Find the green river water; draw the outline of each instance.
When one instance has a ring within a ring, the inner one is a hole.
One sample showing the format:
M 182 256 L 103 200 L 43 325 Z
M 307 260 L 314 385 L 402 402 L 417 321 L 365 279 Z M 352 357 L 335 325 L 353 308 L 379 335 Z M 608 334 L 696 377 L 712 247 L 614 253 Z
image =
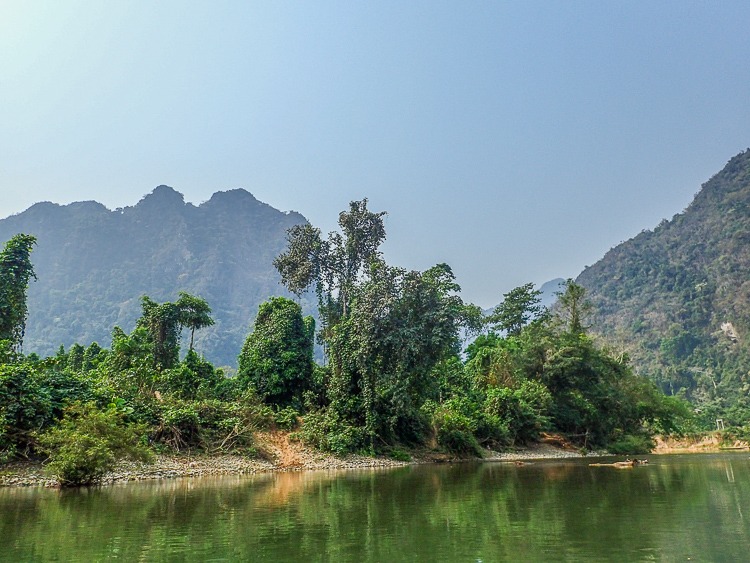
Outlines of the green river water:
M 750 561 L 750 456 L 746 453 L 650 457 L 650 465 L 628 469 L 588 466 L 592 459 L 538 461 L 521 466 L 492 462 L 408 467 L 384 470 L 282 473 L 235 477 L 170 480 L 62 491 L 39 488 L 0 488 L 0 561 L 380 561 Z

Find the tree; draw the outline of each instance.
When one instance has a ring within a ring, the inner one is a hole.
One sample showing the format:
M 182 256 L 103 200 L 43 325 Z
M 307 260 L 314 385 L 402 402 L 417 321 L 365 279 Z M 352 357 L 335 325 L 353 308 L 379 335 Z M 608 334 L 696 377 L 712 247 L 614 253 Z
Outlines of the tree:
M 289 290 L 298 295 L 314 285 L 319 304 L 319 311 L 325 328 L 333 326 L 349 313 L 349 296 L 357 281 L 371 262 L 379 258 L 378 248 L 386 238 L 383 220 L 385 212 L 373 213 L 367 209 L 367 198 L 351 202 L 349 212 L 341 212 L 338 221 L 342 233 L 331 232 L 326 240 L 322 240 L 320 230 L 309 225 L 297 225 L 288 230 L 288 249 L 274 260 L 274 264 L 281 276 L 282 282 Z
M 17 234 L 8 241 L 0 255 L 0 340 L 8 340 L 14 350 L 20 352 L 24 335 L 27 312 L 26 294 L 30 278 L 36 278 L 30 258 L 30 254 L 37 240 L 34 236 L 23 234 Z
M 142 327 L 148 330 L 152 346 L 154 367 L 160 370 L 168 369 L 176 365 L 179 359 L 180 311 L 176 304 L 169 302 L 158 304 L 147 296 L 142 296 L 142 316 L 137 320 L 136 328 Z
M 85 349 L 81 344 L 75 343 L 70 349 L 67 356 L 67 367 L 74 371 L 80 371 L 83 369 Z
M 585 333 L 588 327 L 583 324 L 592 311 L 592 306 L 590 302 L 586 300 L 586 289 L 582 286 L 575 283 L 572 279 L 567 279 L 564 285 L 564 290 L 558 293 L 558 300 L 561 318 L 566 322 L 569 332 L 573 334 L 581 334 Z
M 190 329 L 191 333 L 189 351 L 193 351 L 194 337 L 195 330 L 207 327 L 214 325 L 214 320 L 210 317 L 211 309 L 204 299 L 189 294 L 185 292 L 180 292 L 176 305 L 179 310 L 179 322 L 182 326 Z
M 254 387 L 269 403 L 280 406 L 293 406 L 300 409 L 302 393 L 311 385 L 313 362 L 314 322 L 311 317 L 303 318 L 300 306 L 292 300 L 281 297 L 274 297 L 260 305 L 253 330 L 248 336 L 238 360 L 238 380 L 245 385 Z
M 513 289 L 504 295 L 503 302 L 497 306 L 488 320 L 495 328 L 506 332 L 511 336 L 518 336 L 523 328 L 531 321 L 539 317 L 545 309 L 540 303 L 542 292 L 534 289 L 534 283 L 529 283 Z
M 424 438 L 425 421 L 419 410 L 427 398 L 440 396 L 440 383 L 431 372 L 441 360 L 459 352 L 459 326 L 476 328 L 482 312 L 476 307 L 465 305 L 457 294 L 459 288 L 449 267 L 443 263 L 423 272 L 390 267 L 382 259 L 378 248 L 385 239 L 383 214 L 367 211 L 367 199 L 350 203 L 350 210 L 339 215 L 340 233 L 332 233 L 323 241 L 318 230 L 308 225 L 291 228 L 288 235 L 289 249 L 274 262 L 286 287 L 298 295 L 313 284 L 317 293 L 323 326 L 321 334 L 331 366 L 325 385 L 327 401 L 326 428 L 336 427 L 327 441 L 337 450 L 366 448 L 373 452 L 376 439 L 418 441 Z
M 94 342 L 85 349 L 82 360 L 82 367 L 83 371 L 89 371 L 96 368 L 105 356 L 106 357 L 107 352 L 96 342 Z
M 329 390 L 331 406 L 340 416 L 364 427 L 370 449 L 376 437 L 412 441 L 419 441 L 420 418 L 419 411 L 426 399 L 439 396 L 439 380 L 433 376 L 433 370 L 440 361 L 459 352 L 459 328 L 468 320 L 477 318 L 475 307 L 465 305 L 457 294 L 460 288 L 455 282 L 451 269 L 445 264 L 440 264 L 424 272 L 408 271 L 379 262 L 372 267 L 368 280 L 357 286 L 352 294 L 350 315 L 334 329 L 333 345 L 339 352 L 342 369 L 333 375 Z

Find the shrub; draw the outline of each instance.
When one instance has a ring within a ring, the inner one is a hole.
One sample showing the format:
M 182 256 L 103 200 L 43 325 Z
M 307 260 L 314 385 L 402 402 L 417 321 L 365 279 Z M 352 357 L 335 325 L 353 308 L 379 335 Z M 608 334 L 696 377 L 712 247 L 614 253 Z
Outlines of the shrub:
M 222 383 L 223 377 L 210 363 L 199 357 L 195 351 L 190 350 L 184 360 L 175 367 L 164 371 L 159 374 L 159 385 L 163 391 L 184 399 L 194 399 L 202 397 L 210 397 L 214 395 L 217 387 Z
M 437 423 L 437 441 L 439 445 L 449 452 L 461 455 L 481 455 L 481 450 L 478 443 L 471 430 L 471 421 L 466 417 L 458 413 L 448 411 L 442 414 L 441 418 Z
M 328 410 L 309 413 L 304 417 L 302 427 L 299 433 L 299 437 L 304 444 L 339 455 L 360 451 L 365 451 L 367 447 L 367 435 L 364 428 L 353 426 L 338 417 L 333 411 Z
M 493 388 L 488 390 L 484 408 L 485 415 L 490 418 L 494 418 L 507 429 L 512 444 L 518 443 L 525 444 L 536 440 L 540 432 L 549 426 L 549 420 L 548 413 L 552 398 L 548 390 L 543 384 L 532 381 L 525 381 L 517 388 Z
M 258 429 L 269 426 L 274 420 L 273 412 L 269 406 L 263 404 L 255 394 L 249 391 L 229 403 L 218 399 L 186 400 L 169 397 L 160 404 L 159 421 L 155 438 L 175 450 L 197 448 L 208 452 L 242 450 L 252 454 L 253 432 Z
M 625 435 L 614 441 L 608 444 L 607 449 L 611 454 L 625 455 L 646 454 L 651 452 L 656 445 L 650 436 L 644 435 L 631 435 Z
M 466 399 L 453 398 L 440 405 L 430 401 L 426 402 L 422 409 L 423 412 L 430 415 L 437 444 L 448 452 L 460 455 L 476 455 L 481 456 L 481 449 L 474 434 L 477 429 L 478 412 L 474 403 Z
M 47 472 L 56 477 L 62 486 L 72 486 L 88 484 L 98 481 L 105 474 L 114 468 L 119 459 L 128 459 L 142 461 L 150 461 L 151 453 L 143 439 L 146 429 L 143 425 L 125 423 L 123 414 L 115 408 L 100 410 L 92 403 L 77 403 L 68 408 L 59 424 L 39 436 L 40 449 L 50 455 L 46 468 Z
M 394 460 L 398 461 L 407 462 L 411 461 L 411 457 L 409 453 L 403 450 L 397 448 L 393 448 L 388 453 L 389 457 Z
M 292 430 L 297 427 L 299 414 L 293 407 L 286 407 L 276 412 L 274 416 L 274 420 L 277 427 L 287 430 Z

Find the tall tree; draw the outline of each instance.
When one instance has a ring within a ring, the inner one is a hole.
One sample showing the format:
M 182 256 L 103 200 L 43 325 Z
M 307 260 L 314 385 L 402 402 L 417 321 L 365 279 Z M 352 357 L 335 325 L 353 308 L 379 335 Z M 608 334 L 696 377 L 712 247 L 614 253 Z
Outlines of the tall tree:
M 248 336 L 238 360 L 238 380 L 247 385 L 252 385 L 270 404 L 300 407 L 302 402 L 302 394 L 310 385 L 313 369 L 314 322 L 311 317 L 303 318 L 300 306 L 292 300 L 281 297 L 274 297 L 260 305 L 253 330 Z
M 289 290 L 298 295 L 314 284 L 319 303 L 319 308 L 324 329 L 333 326 L 348 315 L 350 295 L 355 284 L 371 262 L 378 259 L 380 255 L 378 248 L 386 238 L 383 217 L 385 212 L 373 213 L 367 209 L 367 198 L 351 202 L 349 211 L 341 211 L 338 222 L 342 233 L 331 232 L 326 240 L 322 240 L 320 230 L 309 225 L 293 226 L 288 232 L 288 250 L 276 258 L 274 264 L 281 276 L 282 282 Z
M 192 352 L 194 343 L 194 335 L 196 330 L 214 325 L 214 320 L 210 315 L 212 311 L 210 307 L 206 301 L 199 297 L 191 295 L 185 292 L 180 292 L 176 305 L 179 310 L 179 322 L 182 326 L 190 329 L 191 333 L 189 349 Z
M 29 280 L 36 277 L 29 257 L 36 240 L 34 236 L 23 234 L 17 234 L 8 241 L 0 255 L 0 340 L 6 340 L 10 342 L 13 349 L 18 352 L 21 348 L 24 334 L 27 315 L 27 306 L 26 297 Z
M 460 289 L 449 266 L 441 263 L 422 273 L 391 267 L 380 261 L 372 270 L 368 279 L 356 287 L 352 294 L 350 315 L 334 329 L 334 346 L 340 353 L 342 369 L 334 375 L 329 391 L 332 408 L 345 418 L 363 426 L 371 448 L 375 438 L 418 440 L 419 410 L 425 400 L 438 395 L 438 382 L 431 372 L 438 362 L 459 352 L 459 328 L 478 318 L 477 308 L 463 303 L 457 294 Z
M 142 316 L 137 320 L 136 329 L 140 327 L 147 329 L 152 344 L 154 366 L 158 369 L 168 369 L 176 365 L 179 359 L 180 311 L 175 303 L 167 302 L 159 304 L 144 295 L 141 299 L 142 305 Z
M 564 290 L 558 293 L 559 312 L 562 319 L 567 325 L 568 331 L 573 334 L 584 334 L 588 328 L 584 323 L 592 311 L 592 305 L 586 298 L 586 289 L 582 286 L 576 283 L 571 279 L 567 279 L 564 285 Z
M 540 303 L 542 292 L 534 288 L 534 283 L 528 283 L 522 286 L 513 289 L 504 295 L 503 302 L 497 306 L 488 320 L 493 327 L 506 332 L 511 336 L 517 336 L 529 322 L 539 317 L 545 309 Z

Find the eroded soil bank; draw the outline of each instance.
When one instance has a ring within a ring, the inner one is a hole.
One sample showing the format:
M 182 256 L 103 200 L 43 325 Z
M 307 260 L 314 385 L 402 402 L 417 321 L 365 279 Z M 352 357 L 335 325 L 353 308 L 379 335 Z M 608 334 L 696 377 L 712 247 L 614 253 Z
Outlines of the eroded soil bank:
M 656 446 L 652 453 L 657 454 L 702 453 L 714 453 L 723 451 L 742 450 L 750 449 L 750 444 L 745 441 L 737 440 L 728 444 L 724 442 L 720 433 L 712 433 L 693 437 L 685 437 L 677 438 L 671 437 L 665 438 L 658 436 L 655 438 Z

